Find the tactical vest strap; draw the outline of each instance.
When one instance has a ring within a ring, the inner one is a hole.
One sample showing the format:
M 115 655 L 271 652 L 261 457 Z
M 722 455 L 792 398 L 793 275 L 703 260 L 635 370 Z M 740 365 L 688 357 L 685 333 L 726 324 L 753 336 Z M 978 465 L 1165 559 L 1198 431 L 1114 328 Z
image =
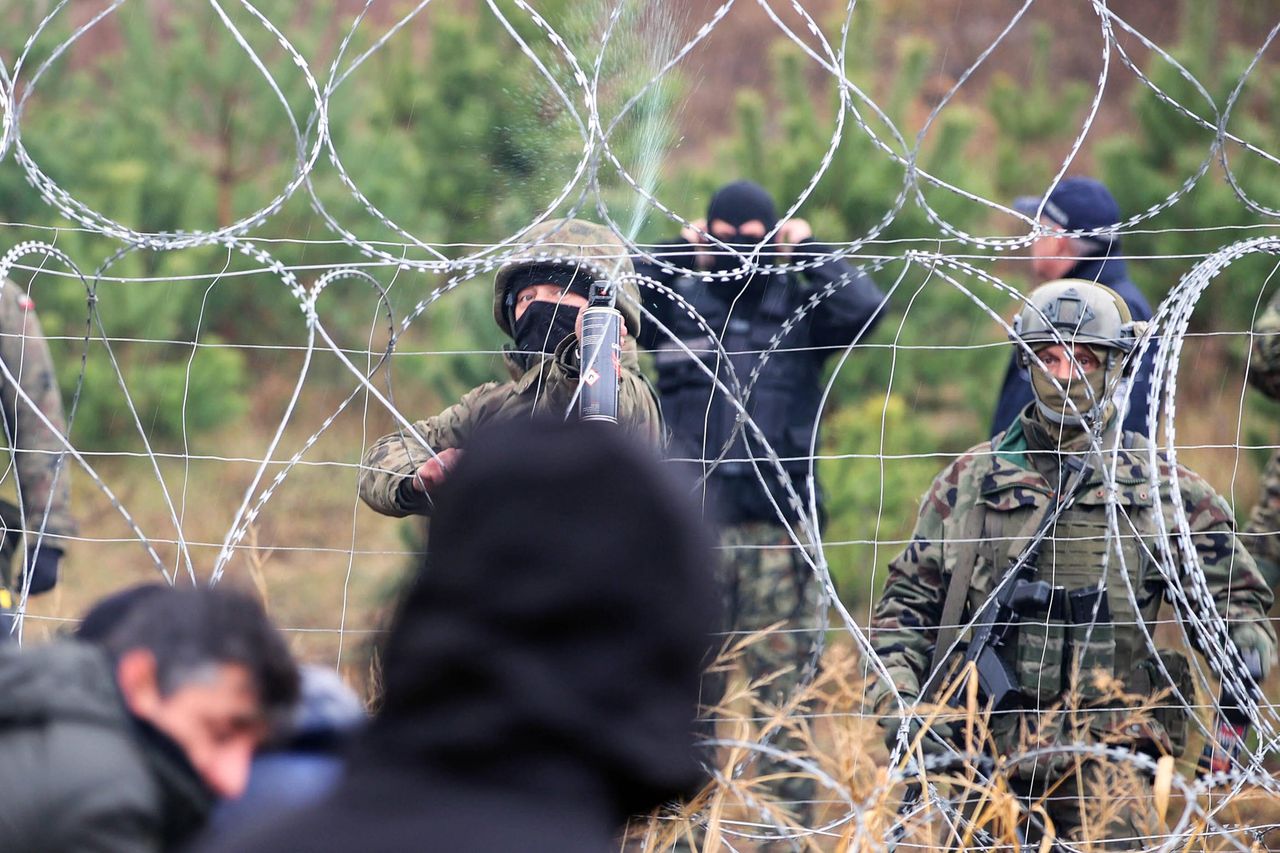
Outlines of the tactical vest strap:
M 965 515 L 961 541 L 957 545 L 957 557 L 955 568 L 949 581 L 926 685 L 926 693 L 932 693 L 937 684 L 937 671 L 942 664 L 946 652 L 958 638 L 970 584 L 977 560 L 978 551 L 985 524 L 986 507 L 980 500 L 973 509 Z

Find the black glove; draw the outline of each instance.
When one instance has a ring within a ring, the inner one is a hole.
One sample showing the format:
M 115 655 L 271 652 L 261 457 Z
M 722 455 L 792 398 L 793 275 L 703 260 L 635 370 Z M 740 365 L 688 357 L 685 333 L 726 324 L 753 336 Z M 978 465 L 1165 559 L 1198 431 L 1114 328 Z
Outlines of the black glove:
M 49 591 L 57 584 L 59 564 L 63 554 L 61 549 L 47 545 L 28 548 L 26 568 L 29 580 L 29 595 L 36 595 Z
M 963 733 L 963 724 L 935 718 L 930 726 L 933 734 L 953 745 L 960 741 Z M 897 737 L 902 718 L 895 713 L 879 716 L 877 723 L 883 730 L 886 747 L 892 751 L 897 741 Z M 927 734 L 921 740 L 921 748 L 925 755 L 946 754 L 951 751 L 937 737 Z M 923 723 L 920 717 L 911 719 L 908 728 L 908 743 L 914 742 L 921 730 Z

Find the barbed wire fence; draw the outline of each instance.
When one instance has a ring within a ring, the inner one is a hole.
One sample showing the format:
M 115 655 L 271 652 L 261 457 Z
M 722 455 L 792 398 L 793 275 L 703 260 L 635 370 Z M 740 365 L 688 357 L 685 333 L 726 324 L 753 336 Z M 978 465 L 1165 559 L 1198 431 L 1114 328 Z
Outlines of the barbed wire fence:
M 332 133 L 330 103 L 350 77 L 425 13 L 427 0 L 395 16 L 382 34 L 357 52 L 355 36 L 378 3 L 365 2 L 326 64 L 303 55 L 290 40 L 288 22 L 271 18 L 249 2 L 208 2 L 226 37 L 240 46 L 255 83 L 270 89 L 286 116 L 279 129 L 296 155 L 291 175 L 266 204 L 222 227 L 151 233 L 89 206 L 48 175 L 23 139 L 23 120 L 49 74 L 79 41 L 109 20 L 126 1 L 107 2 L 52 47 L 40 41 L 71 3 L 60 0 L 30 33 L 18 55 L 0 60 L 0 168 L 21 170 L 36 195 L 70 224 L 3 247 L 0 276 L 42 275 L 80 284 L 87 308 L 82 334 L 68 326 L 50 335 L 87 353 L 91 344 L 104 349 L 141 448 L 129 451 L 84 451 L 59 430 L 63 474 L 90 482 L 124 534 L 108 537 L 84 522 L 73 559 L 85 561 L 92 548 L 126 543 L 167 582 L 221 580 L 237 558 L 255 551 L 255 531 L 272 513 L 289 479 L 314 466 L 355 479 L 361 447 L 336 458 L 317 452 L 333 425 L 350 413 L 387 412 L 399 428 L 434 454 L 412 423 L 421 413 L 399 404 L 389 378 L 406 359 L 493 355 L 480 348 L 456 352 L 402 347 L 401 340 L 435 307 L 464 288 L 483 288 L 506 259 L 538 249 L 525 240 L 531 228 L 557 215 L 607 222 L 637 258 L 704 281 L 740 281 L 751 275 L 794 274 L 842 258 L 883 284 L 889 309 L 906 311 L 930 287 L 963 293 L 976 315 L 1008 334 L 1011 313 L 1026 297 L 987 268 L 993 258 L 1016 257 L 1047 231 L 1040 221 L 929 173 L 920 157 L 941 114 L 1027 18 L 1035 2 L 1022 2 L 990 44 L 941 95 L 915 133 L 901 127 L 846 71 L 857 2 L 850 0 L 837 26 L 824 26 L 802 2 L 757 2 L 777 30 L 835 83 L 838 102 L 833 131 L 806 187 L 787 203 L 778 225 L 747 253 L 708 234 L 709 251 L 733 257 L 736 269 L 719 271 L 680 267 L 637 240 L 638 224 L 649 217 L 668 219 L 674 229 L 692 228 L 696 217 L 665 205 L 656 189 L 664 150 L 655 144 L 636 166 L 618 151 L 618 138 L 658 88 L 745 0 L 724 1 L 685 39 L 671 29 L 646 31 L 648 79 L 608 112 L 603 108 L 610 55 L 627 38 L 624 0 L 608 6 L 591 51 L 573 45 L 528 1 L 484 2 L 576 129 L 582 147 L 563 185 L 546 194 L 541 213 L 500 241 L 471 244 L 432 243 L 383 212 L 350 173 Z M 1150 483 L 1157 509 L 1166 502 L 1176 526 L 1161 533 L 1178 546 L 1145 555 L 1165 583 L 1181 637 L 1213 638 L 1196 668 L 1199 695 L 1175 695 L 1207 739 L 1220 685 L 1243 698 L 1256 738 L 1228 769 L 1199 779 L 1171 772 L 1159 759 L 1103 744 L 1066 744 L 997 757 L 947 744 L 939 755 L 919 755 L 909 720 L 930 721 L 931 711 L 900 695 L 901 733 L 873 786 L 857 788 L 808 756 L 789 753 L 772 742 L 785 718 L 761 714 L 750 738 L 720 737 L 712 743 L 734 757 L 714 772 L 717 784 L 730 789 L 759 754 L 789 762 L 824 788 L 822 819 L 816 826 L 790 827 L 772 807 L 745 798 L 735 819 L 715 815 L 717 837 L 732 850 L 764 840 L 817 849 L 930 846 L 903 827 L 942 821 L 936 846 L 1000 846 L 1000 839 L 963 828 L 975 821 L 956 767 L 969 774 L 968 786 L 994 785 L 1003 765 L 1052 752 L 1135 770 L 1183 798 L 1184 810 L 1168 821 L 1168 831 L 1136 841 L 1140 849 L 1173 851 L 1199 844 L 1246 851 L 1273 826 L 1262 820 L 1242 828 L 1225 817 L 1241 797 L 1280 794 L 1267 764 L 1280 743 L 1277 707 L 1249 689 L 1241 659 L 1203 577 L 1175 472 L 1169 488 Z M 112 348 L 131 343 L 283 352 L 301 360 L 268 443 L 259 455 L 232 446 L 215 453 L 156 449 Z M 1102 67 L 1081 125 L 1049 186 L 1073 172 L 1094 127 L 1112 78 L 1124 72 L 1213 137 L 1178 189 L 1106 232 L 1069 232 L 1081 238 L 1142 233 L 1220 168 L 1239 203 L 1270 226 L 1280 213 L 1252 197 L 1233 172 L 1231 157 L 1245 153 L 1280 166 L 1264 140 L 1242 138 L 1230 129 L 1241 94 L 1280 30 L 1272 27 L 1221 106 L 1179 59 L 1100 0 L 1077 4 L 1097 22 Z M 148 287 L 147 278 L 114 273 L 131 256 L 206 248 L 225 250 L 226 266 L 164 280 L 203 289 L 232 276 L 272 281 L 295 305 L 300 344 L 113 337 L 101 313 L 121 287 Z M 835 624 L 819 614 L 835 645 L 852 646 L 866 678 L 890 679 L 861 620 L 843 603 L 830 571 L 833 550 L 852 543 L 828 537 L 811 493 L 798 492 L 781 459 L 751 417 L 752 394 L 765 363 L 785 348 L 786 333 L 851 280 L 848 276 L 814 295 L 779 330 L 747 375 L 737 375 L 718 335 L 677 292 L 639 276 L 638 285 L 670 299 L 701 323 L 723 372 L 717 373 L 641 304 L 635 307 L 698 367 L 739 414 L 742 428 L 762 451 L 760 478 L 775 476 L 788 504 L 777 515 L 829 600 Z M 1193 319 L 1222 294 L 1221 276 L 1242 258 L 1280 255 L 1280 237 L 1223 229 L 1219 250 L 1187 261 L 1186 272 L 1161 305 L 1139 351 L 1155 354 L 1151 396 L 1126 403 L 1144 407 L 1161 430 L 1150 450 L 1151 470 L 1196 446 L 1178 443 L 1178 381 Z M 821 252 L 779 258 L 767 250 L 785 221 L 800 215 L 849 135 L 863 135 L 904 174 L 901 188 L 875 226 Z M 331 525 L 325 538 L 300 545 L 272 544 L 271 550 L 331 555 L 345 562 L 341 612 L 289 630 L 337 634 L 339 663 L 346 638 L 364 640 L 374 629 L 348 625 L 349 590 L 363 560 L 404 555 L 404 550 L 360 546 L 356 518 L 364 510 L 352 493 L 350 531 Z M 288 265 L 275 258 L 280 241 L 259 232 L 294 198 L 306 198 L 331 236 L 295 242 L 341 246 L 351 259 L 335 265 Z M 192 535 L 190 491 L 204 488 L 198 473 L 223 466 L 251 472 L 218 536 Z M 378 307 L 368 347 L 344 344 L 322 297 L 336 285 L 369 289 Z M 971 233 L 947 219 L 933 202 L 942 192 L 1021 223 L 1013 237 Z M 321 354 L 343 365 L 348 383 L 323 420 L 297 425 Z M 303 110 L 286 94 L 244 29 L 248 19 L 296 66 L 308 97 Z M 1125 44 L 1136 43 L 1171 66 L 1203 96 L 1195 105 L 1178 102 L 1149 78 Z M 334 210 L 315 184 L 321 174 L 334 178 L 391 240 L 369 238 Z M 164 508 L 142 520 L 116 478 L 122 463 L 153 478 Z M 87 269 L 57 244 L 71 230 L 111 239 L 116 250 Z M 823 407 L 847 363 L 895 356 L 897 344 L 859 338 L 841 353 L 824 392 Z M 923 211 L 932 230 L 902 252 L 884 232 L 908 207 Z M 816 431 L 810 436 L 810 485 L 818 466 L 854 456 L 890 462 L 883 419 L 877 448 L 846 455 L 821 452 Z M 1111 538 L 1132 533 L 1112 468 L 1104 472 Z M 1121 578 L 1135 613 L 1140 611 L 1123 548 L 1108 548 L 1109 578 Z M 924 796 L 885 825 L 885 804 L 910 782 L 923 783 Z M 3 381 L 15 387 L 22 415 L 52 425 L 2 361 Z M 391 307 L 388 282 L 422 293 L 400 317 Z M 878 537 L 863 541 L 881 563 L 907 543 Z M 27 620 L 72 621 L 72 614 L 29 613 L 25 593 L 17 606 Z M 805 684 L 824 683 L 821 647 L 806 667 Z M 909 457 L 947 462 L 959 454 L 918 446 Z M 74 425 L 87 370 L 70 394 L 69 421 Z M 724 462 L 728 445 L 707 448 L 706 470 Z M 1149 653 L 1157 652 L 1156 625 L 1143 625 Z M 853 701 L 831 712 L 858 718 L 864 711 Z M 601 188 L 606 183 L 625 188 L 625 206 Z M 178 489 L 165 472 L 174 463 L 184 466 Z M 713 817 L 706 811 L 685 817 L 705 827 Z M 1238 434 L 1214 445 L 1244 448 Z M 403 380 L 396 385 L 401 401 L 414 396 Z M 991 346 L 939 341 L 936 348 Z M 1095 435 L 1094 450 L 1115 456 Z M 17 287 L 6 287 L 0 298 L 18 298 Z M 6 223 L 8 234 L 31 223 Z

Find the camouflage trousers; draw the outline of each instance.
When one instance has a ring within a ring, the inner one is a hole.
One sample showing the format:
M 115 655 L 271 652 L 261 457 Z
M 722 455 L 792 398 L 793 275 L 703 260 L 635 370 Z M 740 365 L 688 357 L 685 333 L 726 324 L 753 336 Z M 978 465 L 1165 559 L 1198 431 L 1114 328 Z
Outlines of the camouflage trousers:
M 1153 789 L 1149 778 L 1128 768 L 1085 762 L 1074 772 L 1070 772 L 1050 786 L 1011 779 L 1010 784 L 1025 810 L 1029 811 L 1036 804 L 1041 804 L 1053 823 L 1055 835 L 1074 843 L 1088 844 L 1087 849 L 1098 851 L 1142 850 L 1156 845 L 1167 829 L 1156 815 Z M 1043 836 L 1043 827 L 1032 827 L 1027 832 L 1027 844 L 1037 845 Z
M 1277 450 L 1271 457 L 1262 476 L 1261 489 L 1257 502 L 1253 508 L 1242 536 L 1246 548 L 1255 559 L 1267 582 L 1273 589 L 1280 586 L 1280 450 Z
M 750 683 L 766 681 L 754 698 L 772 707 L 788 703 L 802 686 L 814 663 L 813 659 L 820 637 L 820 615 L 827 602 L 821 586 L 784 528 L 775 523 L 755 522 L 725 526 L 721 533 L 722 558 L 719 565 L 719 579 L 723 597 L 726 641 L 730 647 L 749 635 L 782 624 L 746 645 L 734 666 Z M 794 821 L 805 828 L 813 825 L 816 782 L 810 777 L 798 775 L 798 768 L 789 762 L 760 755 L 751 771 L 756 777 L 777 774 L 782 777 L 766 786 L 762 792 Z M 711 673 L 704 680 L 704 704 L 712 708 L 723 696 L 731 673 Z M 773 735 L 771 745 L 786 752 L 802 753 L 809 749 L 803 740 L 784 730 Z M 772 848 L 764 844 L 758 849 L 793 849 L 792 843 L 775 843 Z M 805 714 L 809 704 L 803 702 L 792 713 Z M 714 718 L 706 723 L 708 734 L 714 730 Z

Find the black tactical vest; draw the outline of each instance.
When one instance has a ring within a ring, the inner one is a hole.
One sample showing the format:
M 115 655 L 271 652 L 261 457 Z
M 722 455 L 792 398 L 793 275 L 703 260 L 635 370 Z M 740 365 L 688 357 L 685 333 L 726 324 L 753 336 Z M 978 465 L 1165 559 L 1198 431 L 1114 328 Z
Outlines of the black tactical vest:
M 713 293 L 714 287 L 732 291 L 732 284 L 704 283 L 687 276 L 675 279 L 672 288 L 695 308 L 711 329 L 716 331 L 737 375 L 746 410 L 780 459 L 802 501 L 808 506 L 806 483 L 810 439 L 818 413 L 821 365 L 827 353 L 809 350 L 809 315 L 792 328 L 765 361 L 761 373 L 749 392 L 747 387 L 771 341 L 806 296 L 795 277 L 773 276 L 754 311 L 744 309 L 741 300 L 725 323 L 732 300 Z M 710 470 L 706 486 L 713 510 L 726 524 L 778 518 L 754 470 L 757 464 L 775 500 L 790 520 L 795 516 L 776 473 L 754 435 L 740 429 L 726 452 L 722 450 L 737 424 L 739 411 L 702 368 L 671 339 L 662 340 L 656 347 L 657 384 L 665 421 L 671 433 L 669 456 L 690 465 L 698 476 Z M 734 386 L 707 331 L 682 311 L 672 311 L 671 331 L 730 389 Z

